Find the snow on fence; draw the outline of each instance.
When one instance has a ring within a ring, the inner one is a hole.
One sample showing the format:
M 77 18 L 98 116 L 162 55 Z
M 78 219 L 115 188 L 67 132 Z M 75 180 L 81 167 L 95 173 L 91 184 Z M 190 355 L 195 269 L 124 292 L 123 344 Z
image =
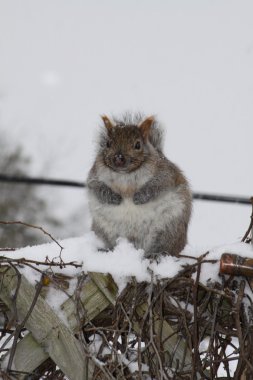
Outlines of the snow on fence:
M 88 256 L 84 260 L 82 267 L 74 262 L 63 262 L 61 251 L 57 260 L 48 257 L 44 262 L 21 257 L 10 258 L 6 251 L 1 258 L 0 277 L 0 306 L 1 328 L 0 342 L 1 366 L 0 374 L 3 379 L 22 379 L 119 380 L 182 379 L 186 380 L 205 379 L 252 379 L 253 367 L 253 295 L 250 282 L 246 277 L 218 276 L 218 266 L 219 258 L 225 249 L 221 248 L 216 251 L 194 256 L 185 253 L 177 260 L 170 258 L 159 264 L 149 264 L 145 261 L 147 273 L 143 279 L 127 275 L 126 286 L 122 286 L 122 282 L 108 274 L 89 271 Z M 249 244 L 242 243 L 230 247 L 231 252 L 248 256 L 253 254 Z M 178 269 L 168 278 L 164 275 L 172 265 Z M 52 245 L 46 244 L 42 249 L 45 255 L 49 255 Z M 81 250 L 90 249 L 86 243 L 81 245 L 79 240 L 75 246 Z M 38 257 L 38 248 L 32 247 L 28 249 L 32 256 Z M 115 259 L 115 254 L 100 253 L 105 257 L 103 264 L 113 255 L 113 263 Z M 251 224 L 243 240 L 250 242 Z M 132 259 L 139 252 L 126 252 Z M 126 250 L 129 246 L 123 243 L 122 249 Z M 15 253 L 22 254 L 28 251 L 20 250 Z M 120 252 L 123 262 L 126 257 Z M 72 245 L 66 241 L 66 247 Z M 135 266 L 140 264 L 136 259 Z

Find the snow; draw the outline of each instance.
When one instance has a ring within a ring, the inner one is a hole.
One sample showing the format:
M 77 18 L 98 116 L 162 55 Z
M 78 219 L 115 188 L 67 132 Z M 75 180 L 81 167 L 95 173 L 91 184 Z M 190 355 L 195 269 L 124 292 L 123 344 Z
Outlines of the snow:
M 32 247 L 23 248 L 10 253 L 5 252 L 7 257 L 11 256 L 13 259 L 24 258 L 41 262 L 52 261 L 59 262 L 59 257 L 67 265 L 63 268 L 57 267 L 51 267 L 50 270 L 63 273 L 66 275 L 75 277 L 82 272 L 87 272 L 110 273 L 113 277 L 118 286 L 120 293 L 131 277 L 135 277 L 138 282 L 147 281 L 147 282 L 158 279 L 174 277 L 186 264 L 194 264 L 199 256 L 206 253 L 206 250 L 196 249 L 188 245 L 183 251 L 180 258 L 169 256 L 162 257 L 159 263 L 145 259 L 143 249 L 136 250 L 133 245 L 125 239 L 120 238 L 114 250 L 106 252 L 101 250 L 103 246 L 102 242 L 97 238 L 93 232 L 88 232 L 83 237 L 67 239 L 59 242 L 63 247 L 62 253 L 59 246 L 54 242 Z M 252 257 L 253 253 L 253 248 L 250 244 L 236 242 L 234 244 L 219 246 L 209 251 L 205 258 L 207 260 L 217 260 L 217 263 L 206 263 L 202 264 L 200 282 L 206 284 L 210 281 L 219 281 L 219 259 L 223 253 L 234 253 L 246 257 Z M 36 283 L 40 277 L 40 273 L 27 266 L 20 269 L 32 284 Z M 52 290 L 50 297 L 50 303 L 60 305 L 61 301 L 53 302 L 58 293 Z M 73 263 L 81 265 L 77 268 L 66 263 Z M 44 270 L 48 270 L 51 265 L 39 267 Z M 74 291 L 74 282 L 71 287 Z
M 97 356 L 98 352 L 99 353 L 101 346 L 103 342 L 103 338 L 98 334 L 94 334 L 94 336 L 90 338 L 91 341 L 89 345 L 89 350 L 91 354 Z M 104 347 L 101 353 L 99 354 L 104 355 L 109 355 L 111 354 L 111 350 L 107 347 Z
M 125 360 L 121 360 L 128 366 L 128 370 L 129 369 L 131 373 L 134 373 L 139 371 L 139 366 L 138 362 L 132 362 L 125 358 L 123 359 Z M 144 372 L 148 373 L 149 370 L 149 366 L 146 364 L 142 363 L 141 365 L 141 369 L 143 373 Z

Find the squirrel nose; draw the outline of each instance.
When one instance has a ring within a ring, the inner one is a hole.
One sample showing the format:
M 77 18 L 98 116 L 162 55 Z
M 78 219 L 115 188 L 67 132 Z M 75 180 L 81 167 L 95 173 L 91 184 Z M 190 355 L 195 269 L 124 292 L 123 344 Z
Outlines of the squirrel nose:
M 118 155 L 117 153 L 114 157 L 114 162 L 115 166 L 124 166 L 124 165 L 126 161 L 124 156 L 120 153 Z

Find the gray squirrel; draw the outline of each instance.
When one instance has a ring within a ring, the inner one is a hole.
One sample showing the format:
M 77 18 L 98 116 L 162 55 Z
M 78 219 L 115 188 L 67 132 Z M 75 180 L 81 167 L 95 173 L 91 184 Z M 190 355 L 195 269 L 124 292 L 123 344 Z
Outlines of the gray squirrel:
M 146 258 L 156 259 L 163 255 L 169 255 L 178 256 L 183 249 L 187 241 L 187 231 L 192 207 L 192 197 L 189 185 L 185 177 L 179 168 L 165 157 L 162 151 L 163 135 L 161 127 L 153 116 L 144 118 L 140 115 L 125 114 L 121 119 L 111 119 L 106 116 L 102 116 L 103 124 L 99 138 L 99 145 L 95 161 L 89 173 L 87 181 L 89 205 L 92 218 L 92 230 L 104 241 L 106 249 L 113 249 L 119 237 L 126 237 L 137 249 L 142 248 Z

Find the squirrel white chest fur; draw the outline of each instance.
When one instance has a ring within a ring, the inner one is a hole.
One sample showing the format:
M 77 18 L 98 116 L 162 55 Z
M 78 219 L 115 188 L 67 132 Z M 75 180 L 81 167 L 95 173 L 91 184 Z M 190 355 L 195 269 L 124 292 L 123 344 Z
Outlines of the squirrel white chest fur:
M 101 204 L 96 197 L 90 194 L 90 206 L 92 217 L 95 224 L 98 221 L 101 228 L 106 235 L 110 243 L 108 247 L 109 248 L 116 245 L 116 242 L 119 237 L 124 237 L 133 242 L 136 248 L 141 248 L 148 252 L 151 248 L 154 241 L 158 233 L 164 230 L 164 226 L 172 225 L 174 220 L 182 215 L 184 207 L 180 194 L 176 191 L 172 190 L 163 194 L 156 199 L 144 205 L 135 205 L 131 198 L 125 198 L 119 206 L 105 204 Z

